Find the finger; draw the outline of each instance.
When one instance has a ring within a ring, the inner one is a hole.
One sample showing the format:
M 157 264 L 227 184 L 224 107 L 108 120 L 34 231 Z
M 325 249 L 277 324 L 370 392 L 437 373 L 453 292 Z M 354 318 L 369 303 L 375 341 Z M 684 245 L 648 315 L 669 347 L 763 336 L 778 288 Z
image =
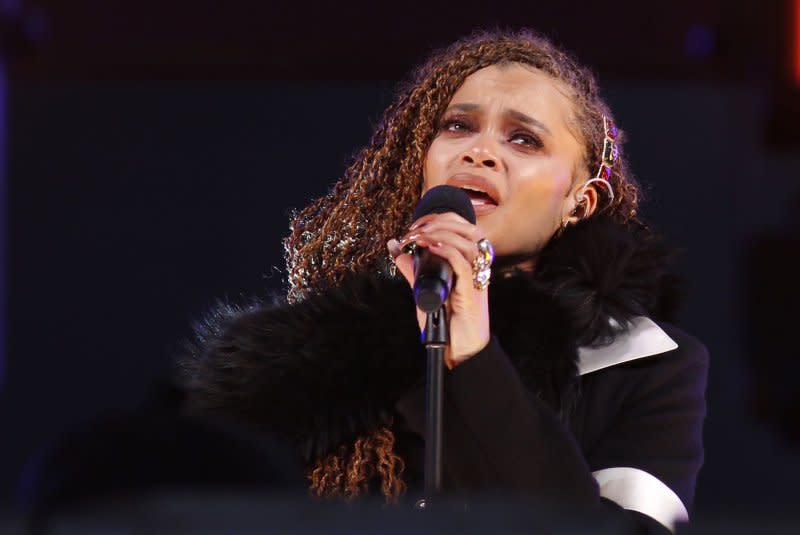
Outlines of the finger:
M 396 259 L 402 252 L 402 248 L 400 242 L 396 239 L 390 239 L 387 243 L 387 248 L 392 259 Z
M 412 288 L 414 283 L 414 278 L 413 257 L 408 254 L 400 254 L 394 261 L 397 269 L 408 283 Z
M 467 224 L 471 224 L 470 222 L 454 212 L 450 211 L 450 212 L 426 214 L 415 221 L 412 224 L 409 228 L 411 230 L 418 228 L 434 220 L 439 220 L 459 222 Z
M 434 219 L 438 214 L 431 213 L 433 214 L 427 214 L 423 216 L 412 222 L 413 223 L 409 226 L 409 230 L 413 230 L 423 226 Z
M 455 233 L 470 241 L 477 243 L 479 236 L 479 231 L 478 227 L 469 223 L 452 220 L 437 219 L 429 222 L 423 226 L 409 232 L 408 235 L 417 234 L 430 234 L 431 232 L 443 230 Z
M 413 286 L 413 282 L 414 278 L 413 273 L 413 258 L 408 254 L 402 252 L 401 244 L 397 239 L 392 239 L 387 242 L 387 246 L 392 260 L 399 271 L 409 284 Z
M 412 230 L 410 230 L 399 239 L 401 248 L 413 241 L 416 241 L 421 235 L 436 230 L 448 230 L 458 234 L 470 241 L 477 243 L 478 239 L 482 236 L 482 232 L 478 227 L 459 218 L 438 218 L 429 220 Z
M 459 280 L 470 280 L 472 275 L 472 267 L 470 263 L 459 249 L 450 244 L 439 242 L 432 242 L 428 247 L 431 252 L 443 258 L 449 262 L 457 278 L 457 285 Z
M 473 260 L 477 255 L 477 245 L 475 241 L 466 238 L 450 230 L 440 230 L 436 231 L 422 231 L 416 240 L 418 245 L 422 242 L 438 243 L 445 244 L 455 247 L 461 254 L 465 261 L 471 264 Z

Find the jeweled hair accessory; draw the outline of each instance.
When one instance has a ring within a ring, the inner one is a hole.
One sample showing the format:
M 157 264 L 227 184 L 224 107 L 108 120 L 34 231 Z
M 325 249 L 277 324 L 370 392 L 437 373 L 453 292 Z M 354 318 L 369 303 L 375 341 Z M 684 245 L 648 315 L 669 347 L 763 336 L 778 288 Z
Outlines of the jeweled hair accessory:
M 613 201 L 614 197 L 614 193 L 610 181 L 613 173 L 612 168 L 618 162 L 619 156 L 619 151 L 616 142 L 618 130 L 612 120 L 603 114 L 604 138 L 600 165 L 595 176 L 586 182 L 583 187 L 579 196 L 579 200 L 582 200 L 583 192 L 588 184 L 596 181 L 604 184 L 609 194 L 609 202 Z

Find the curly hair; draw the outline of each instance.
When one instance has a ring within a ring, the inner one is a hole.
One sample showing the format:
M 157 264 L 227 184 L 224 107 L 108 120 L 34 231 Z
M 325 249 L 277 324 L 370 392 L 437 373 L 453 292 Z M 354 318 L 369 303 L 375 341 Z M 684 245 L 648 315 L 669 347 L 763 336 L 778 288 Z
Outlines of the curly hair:
M 396 503 L 407 487 L 401 477 L 404 469 L 404 462 L 394 451 L 394 434 L 388 427 L 382 427 L 368 435 L 357 438 L 353 446 L 341 445 L 336 451 L 315 460 L 306 472 L 310 483 L 309 492 L 314 496 L 326 498 L 342 498 L 349 501 L 368 493 L 370 480 L 377 474 L 381 480 L 381 492 L 388 503 Z
M 284 241 L 290 303 L 339 283 L 348 272 L 383 271 L 387 269 L 385 242 L 402 234 L 409 224 L 422 189 L 423 169 L 426 152 L 437 134 L 440 120 L 452 97 L 469 75 L 483 68 L 494 65 L 523 64 L 547 74 L 567 88 L 571 97 L 573 112 L 570 123 L 583 147 L 583 160 L 575 171 L 577 176 L 593 177 L 600 166 L 604 135 L 603 116 L 613 118 L 608 106 L 601 97 L 593 74 L 546 38 L 530 30 L 512 32 L 482 31 L 460 40 L 434 54 L 412 74 L 411 78 L 400 86 L 394 102 L 388 106 L 368 145 L 360 150 L 354 161 L 327 194 L 293 215 L 290 234 Z M 359 495 L 374 472 L 359 465 L 364 460 L 386 459 L 386 455 L 364 457 L 362 437 L 354 448 L 343 448 L 316 462 L 311 474 L 313 494 L 349 497 Z M 603 191 L 604 211 L 612 219 L 622 223 L 637 219 L 640 188 L 630 173 L 623 148 L 624 134 L 621 129 L 616 137 L 620 156 L 609 180 L 615 193 L 612 201 Z M 396 484 L 400 474 L 394 471 L 401 463 L 385 465 L 383 494 L 391 501 L 403 486 Z

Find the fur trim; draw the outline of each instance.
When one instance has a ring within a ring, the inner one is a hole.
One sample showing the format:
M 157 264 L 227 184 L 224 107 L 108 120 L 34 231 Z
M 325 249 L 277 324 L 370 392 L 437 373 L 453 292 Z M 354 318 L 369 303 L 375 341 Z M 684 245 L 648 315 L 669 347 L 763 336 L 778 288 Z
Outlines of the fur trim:
M 411 292 L 403 279 L 377 275 L 354 274 L 341 285 L 292 305 L 281 301 L 270 304 L 255 302 L 243 308 L 221 302 L 203 321 L 195 325 L 195 333 L 180 361 L 189 398 L 196 409 L 222 413 L 283 435 L 296 443 L 308 461 L 383 425 L 391 425 L 396 401 L 424 376 L 425 353 L 421 345 Z M 624 329 L 635 316 L 650 315 L 658 308 L 667 254 L 650 232 L 641 227 L 623 227 L 603 218 L 593 218 L 567 230 L 541 254 L 535 275 L 518 271 L 507 277 L 495 277 L 490 288 L 491 329 L 531 390 L 565 417 L 577 399 L 577 346 L 612 342 L 616 332 L 609 319 Z
M 196 337 L 186 345 L 188 356 L 182 360 L 191 405 L 202 410 L 221 413 L 282 434 L 299 445 L 307 459 L 323 454 L 367 431 L 391 423 L 391 406 L 424 372 L 424 350 L 420 345 L 413 300 L 404 281 L 368 276 L 352 276 L 338 288 L 295 304 L 256 305 L 243 309 L 222 303 L 208 319 L 195 327 Z
M 541 256 L 536 277 L 546 291 L 570 311 L 572 326 L 579 346 L 610 344 L 620 330 L 627 330 L 633 318 L 644 315 L 666 320 L 677 308 L 677 278 L 667 277 L 666 268 L 674 253 L 664 246 L 662 239 L 645 226 L 633 223 L 623 226 L 605 217 L 599 216 L 581 222 L 564 233 L 561 238 L 550 243 Z

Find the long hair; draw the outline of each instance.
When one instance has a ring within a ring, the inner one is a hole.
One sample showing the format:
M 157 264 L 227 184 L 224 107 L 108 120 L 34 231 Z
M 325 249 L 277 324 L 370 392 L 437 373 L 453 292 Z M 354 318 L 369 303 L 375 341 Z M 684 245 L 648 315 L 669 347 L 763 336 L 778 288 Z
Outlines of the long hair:
M 328 193 L 294 215 L 289 236 L 284 241 L 290 301 L 295 301 L 339 283 L 347 273 L 382 270 L 387 266 L 386 241 L 402 234 L 408 225 L 422 189 L 422 171 L 426 152 L 437 134 L 441 117 L 452 97 L 469 75 L 491 65 L 517 63 L 529 66 L 547 74 L 568 89 L 573 106 L 571 122 L 583 147 L 583 160 L 575 171 L 578 177 L 593 177 L 600 165 L 604 135 L 603 116 L 614 118 L 600 95 L 592 73 L 547 39 L 530 30 L 514 32 L 478 32 L 433 54 L 399 89 L 395 100 L 386 110 L 371 139 Z M 391 429 L 383 428 L 366 437 L 361 437 L 355 446 L 343 448 L 313 462 L 309 469 L 312 492 L 318 495 L 352 497 L 363 493 L 367 481 L 377 473 L 382 479 L 382 490 L 388 501 L 394 501 L 403 488 L 401 477 L 402 463 L 387 447 L 394 443 Z M 615 194 L 612 202 L 604 195 L 604 212 L 621 223 L 636 219 L 640 190 L 629 171 L 623 147 L 624 133 L 620 130 L 617 139 L 619 158 L 609 179 Z M 363 462 L 375 463 L 382 458 L 380 469 L 352 468 Z M 366 455 L 364 444 L 376 444 L 380 454 Z

